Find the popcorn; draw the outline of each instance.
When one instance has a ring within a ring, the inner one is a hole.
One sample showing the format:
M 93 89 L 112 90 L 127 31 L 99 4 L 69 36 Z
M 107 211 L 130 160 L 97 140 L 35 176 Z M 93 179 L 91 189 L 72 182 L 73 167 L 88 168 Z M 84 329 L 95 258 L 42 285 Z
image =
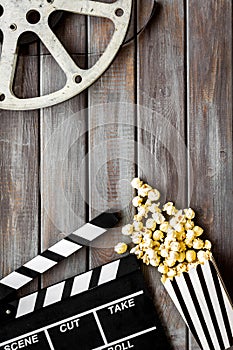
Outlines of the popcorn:
M 202 249 L 204 247 L 204 243 L 201 239 L 197 238 L 199 239 L 195 239 L 193 242 L 193 248 L 196 249 Z
M 196 236 L 201 236 L 202 235 L 204 231 L 201 227 L 198 226 L 194 226 L 193 231 L 195 232 Z
M 122 229 L 122 233 L 123 235 L 127 235 L 127 236 L 132 234 L 134 229 L 134 226 L 130 224 L 123 226 Z
M 176 276 L 176 271 L 177 270 L 173 269 L 170 268 L 167 273 L 167 276 L 170 278 L 172 278 Z
M 174 230 L 169 230 L 167 233 L 167 237 L 166 238 L 171 241 L 175 241 L 177 237 L 177 232 Z
M 148 219 L 146 222 L 146 226 L 148 229 L 155 230 L 156 226 L 156 221 L 152 219 Z
M 176 268 L 177 270 L 178 275 L 180 275 L 182 273 L 187 271 L 187 265 L 185 264 L 179 263 L 181 264 L 178 264 Z
M 165 258 L 167 258 L 169 256 L 169 252 L 168 249 L 164 248 L 163 247 L 160 251 L 160 255 Z
M 161 213 L 157 212 L 152 215 L 153 219 L 157 222 L 156 223 L 160 225 L 161 224 L 165 221 L 165 218 Z
M 138 207 L 138 215 L 142 216 L 143 217 L 147 217 L 147 215 L 149 211 L 148 207 L 145 205 L 140 205 L 142 206 Z
M 158 271 L 163 274 L 167 274 L 168 270 L 168 266 L 161 264 L 160 264 L 158 268 Z
M 208 250 L 210 250 L 212 246 L 211 242 L 209 240 L 205 240 L 205 243 L 204 248 Z
M 179 233 L 184 231 L 184 226 L 180 223 L 179 223 L 175 225 L 174 228 L 178 233 L 179 231 Z
M 115 247 L 114 249 L 116 253 L 120 255 L 125 253 L 127 251 L 128 247 L 126 243 L 120 242 L 122 243 L 118 243 Z
M 209 251 L 200 250 L 197 254 L 197 258 L 198 260 L 201 264 L 205 263 L 205 261 L 210 259 L 212 255 Z
M 160 248 L 160 243 L 156 241 L 153 243 L 153 245 L 155 250 L 159 250 Z
M 182 232 L 177 232 L 176 235 L 177 240 L 180 241 L 184 241 L 185 237 L 186 239 L 186 235 L 185 231 L 180 231 Z
M 134 189 L 138 189 L 143 185 L 143 181 L 142 181 L 138 178 L 134 178 L 131 182 L 131 184 Z
M 135 255 L 136 255 L 138 259 L 140 259 L 144 256 L 144 252 L 139 249 L 139 250 L 136 251 Z
M 147 229 L 142 228 L 144 229 L 140 232 L 142 232 L 144 237 L 147 238 L 152 238 L 152 231 L 151 230 L 146 228 Z
M 154 245 L 154 241 L 153 240 L 149 238 L 145 238 L 144 241 L 145 248 L 146 247 L 152 248 Z
M 184 262 L 184 261 L 186 257 L 186 253 L 185 252 L 181 252 L 179 255 L 178 259 L 176 260 L 180 263 Z
M 163 207 L 163 211 L 165 211 L 168 215 L 172 216 L 170 215 L 173 215 L 177 214 L 178 211 L 177 210 L 173 204 L 172 202 L 170 202 L 166 203 Z
M 182 210 L 180 210 L 176 213 L 175 218 L 178 224 L 179 223 L 184 223 L 182 224 L 186 223 L 186 216 L 184 215 Z
M 191 263 L 192 262 L 194 262 L 196 260 L 197 256 L 196 252 L 193 250 L 188 250 L 186 253 L 186 260 Z
M 137 231 L 141 231 L 143 227 L 143 223 L 141 222 L 134 221 L 133 224 L 134 230 Z
M 171 242 L 170 246 L 171 248 L 171 250 L 178 252 L 180 249 L 180 243 L 178 242 Z
M 138 221 L 139 222 L 143 220 L 143 216 L 141 216 L 138 214 L 136 215 L 134 215 L 134 221 Z
M 134 207 L 136 207 L 140 206 L 143 200 L 141 197 L 137 196 L 133 198 L 132 203 Z
M 176 260 L 174 259 L 167 259 L 166 261 L 166 265 L 169 267 L 173 267 L 176 263 Z
M 180 244 L 180 250 L 178 251 L 182 252 L 186 250 L 186 246 L 185 242 L 179 242 Z
M 195 232 L 192 230 L 187 230 L 187 232 L 186 236 L 188 240 L 193 240 L 196 236 Z
M 140 232 L 136 232 L 132 234 L 132 241 L 134 244 L 138 244 L 141 243 L 142 239 L 142 234 L 138 233 Z
M 179 258 L 179 253 L 176 251 L 171 251 L 169 254 L 169 259 L 178 260 Z
M 149 207 L 149 206 L 153 205 L 152 204 L 151 200 L 147 199 L 145 203 L 145 205 Z M 159 203 L 158 202 L 158 204 L 159 204 Z M 156 203 L 156 205 L 157 205 L 157 204 Z
M 160 263 L 160 258 L 156 258 L 158 259 L 152 259 L 150 260 L 150 264 L 155 267 L 158 267 Z
M 148 194 L 148 198 L 152 201 L 158 201 L 160 197 L 160 192 L 158 190 L 154 189 L 153 189 L 149 191 Z
M 195 216 L 195 212 L 190 208 L 188 209 L 184 209 L 184 212 L 187 219 L 192 220 Z
M 164 221 L 160 226 L 160 230 L 163 232 L 168 232 L 169 228 L 171 228 L 170 224 L 168 223 L 170 222 Z
M 187 248 L 192 248 L 193 244 L 193 241 L 187 238 L 188 239 L 185 239 L 184 243 L 185 241 L 185 244 L 189 247 Z
M 159 207 L 160 203 L 154 203 L 148 206 L 148 210 L 152 213 L 161 213 L 161 209 Z
M 157 257 L 157 251 L 156 253 L 153 249 L 149 248 L 151 249 L 147 249 L 146 252 L 146 253 L 150 259 L 157 259 L 158 255 Z
M 162 240 L 164 237 L 164 233 L 162 231 L 158 230 L 156 230 L 153 235 L 153 239 L 156 240 Z
M 194 226 L 194 222 L 191 220 L 187 220 L 185 224 L 185 229 L 188 230 L 192 230 Z
M 146 255 L 144 255 L 143 258 L 143 263 L 147 265 L 151 264 L 150 263 L 150 260 L 148 256 Z
M 147 184 L 143 184 L 138 190 L 138 195 L 142 197 L 144 197 L 148 196 L 149 191 L 153 190 L 152 189 L 152 187 Z
M 135 254 L 137 258 L 142 260 L 147 265 L 157 267 L 162 276 L 161 280 L 164 284 L 167 279 L 172 279 L 176 276 L 180 276 L 182 273 L 187 272 L 210 259 L 212 255 L 210 250 L 212 246 L 209 240 L 204 240 L 199 238 L 205 231 L 200 227 L 195 225 L 194 219 L 195 215 L 194 210 L 190 208 L 182 210 L 178 210 L 172 202 L 166 202 L 161 210 L 160 203 L 154 203 L 160 199 L 159 191 L 144 183 L 138 178 L 134 178 L 131 183 L 133 188 L 137 190 L 137 196 L 133 198 L 133 204 L 137 209 L 137 213 L 132 224 L 125 225 L 122 229 L 123 234 L 131 237 L 132 242 L 135 246 L 130 250 L 130 254 Z M 124 254 L 127 250 L 127 245 L 124 243 L 119 243 L 114 249 L 119 254 Z

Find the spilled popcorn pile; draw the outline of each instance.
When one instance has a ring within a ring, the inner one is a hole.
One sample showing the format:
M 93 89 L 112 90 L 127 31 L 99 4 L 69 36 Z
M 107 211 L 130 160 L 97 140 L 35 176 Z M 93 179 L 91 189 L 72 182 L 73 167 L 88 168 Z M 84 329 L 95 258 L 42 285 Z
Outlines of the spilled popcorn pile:
M 204 264 L 206 260 L 210 259 L 212 255 L 211 250 L 211 241 L 199 238 L 203 233 L 203 229 L 194 223 L 195 212 L 191 208 L 182 210 L 176 209 L 172 202 L 168 202 L 161 208 L 159 201 L 160 195 L 159 191 L 144 183 L 139 178 L 135 178 L 131 183 L 133 188 L 137 189 L 137 195 L 132 202 L 137 209 L 137 213 L 134 217 L 133 223 L 127 225 L 122 228 L 123 235 L 130 236 L 134 245 L 130 252 L 136 255 L 138 259 L 142 259 L 145 264 L 155 266 L 162 275 L 162 282 L 165 283 L 167 278 L 172 279 L 176 276 L 180 276 L 183 272 L 187 272 L 199 264 Z M 128 249 L 127 243 L 118 243 L 115 247 L 115 251 L 119 254 L 125 253 Z

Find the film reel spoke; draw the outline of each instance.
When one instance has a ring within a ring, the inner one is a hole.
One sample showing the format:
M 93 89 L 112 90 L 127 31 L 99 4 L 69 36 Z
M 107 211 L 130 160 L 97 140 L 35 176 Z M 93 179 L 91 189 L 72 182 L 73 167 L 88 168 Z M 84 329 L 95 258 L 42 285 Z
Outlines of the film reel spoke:
M 18 37 L 19 36 L 14 33 L 9 33 L 5 32 L 4 35 L 4 40 L 3 40 L 1 56 L 0 63 L 0 102 L 5 101 L 9 96 L 13 94 L 12 91 L 12 87 L 14 79 L 15 72 L 17 60 L 17 47 Z
M 77 66 L 73 60 L 59 40 L 49 27 L 50 26 L 46 25 L 37 33 L 41 40 L 62 69 L 66 75 L 68 80 L 72 77 L 79 74 L 82 74 L 83 70 Z

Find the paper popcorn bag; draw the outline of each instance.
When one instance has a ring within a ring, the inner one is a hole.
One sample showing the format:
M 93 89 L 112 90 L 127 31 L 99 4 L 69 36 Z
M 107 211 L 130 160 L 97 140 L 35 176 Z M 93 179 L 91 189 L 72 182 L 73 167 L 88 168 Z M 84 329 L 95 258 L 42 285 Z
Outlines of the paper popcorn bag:
M 192 208 L 180 209 L 176 207 L 174 203 L 169 201 L 162 205 L 159 201 L 161 192 L 145 183 L 140 178 L 134 178 L 131 183 L 137 195 L 131 200 L 137 214 L 133 216 L 133 221 L 122 228 L 122 234 L 131 238 L 130 252 L 136 255 L 144 264 L 156 267 L 162 275 L 161 280 L 175 304 L 197 341 L 202 350 L 226 350 L 233 344 L 232 338 L 233 330 L 233 311 L 232 304 L 213 258 L 211 249 L 212 245 L 208 238 L 208 234 L 196 221 L 196 213 Z M 122 241 L 115 247 L 115 251 L 120 255 L 129 248 Z
M 206 350 L 222 350 L 227 349 L 233 345 L 233 312 L 232 303 L 228 295 L 214 260 L 207 261 L 202 266 L 201 264 L 178 277 L 176 277 L 172 280 L 166 280 L 164 286 L 172 299 L 187 325 L 197 341 L 201 349 Z

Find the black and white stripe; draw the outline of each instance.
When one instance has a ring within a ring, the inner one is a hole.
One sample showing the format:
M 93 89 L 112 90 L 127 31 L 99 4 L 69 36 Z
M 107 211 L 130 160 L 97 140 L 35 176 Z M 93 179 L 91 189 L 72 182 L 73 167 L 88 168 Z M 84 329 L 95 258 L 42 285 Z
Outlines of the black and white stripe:
M 36 292 L 4 305 L 4 311 L 2 308 L 1 313 L 11 310 L 8 320 L 21 317 L 40 309 L 54 304 L 92 289 L 107 283 L 129 274 L 139 269 L 139 265 L 134 256 L 130 256 L 123 259 L 117 260 L 74 277 L 51 286 L 38 292 Z M 0 314 L 1 318 L 4 315 Z
M 180 313 L 196 339 L 200 347 L 204 350 L 224 350 L 233 345 L 233 309 L 232 304 L 224 286 L 214 261 L 208 261 L 203 265 L 199 265 L 196 269 L 192 269 L 189 273 L 185 273 L 171 281 L 166 281 L 165 287 L 170 295 Z
M 34 258 L 12 273 L 0 280 L 0 301 L 11 298 L 15 295 L 15 292 L 33 280 L 33 279 L 47 271 L 54 266 L 80 249 L 85 245 L 89 245 L 93 241 L 100 236 L 110 228 L 114 227 L 118 221 L 117 214 L 111 213 L 103 213 L 97 217 L 54 245 L 44 252 Z

